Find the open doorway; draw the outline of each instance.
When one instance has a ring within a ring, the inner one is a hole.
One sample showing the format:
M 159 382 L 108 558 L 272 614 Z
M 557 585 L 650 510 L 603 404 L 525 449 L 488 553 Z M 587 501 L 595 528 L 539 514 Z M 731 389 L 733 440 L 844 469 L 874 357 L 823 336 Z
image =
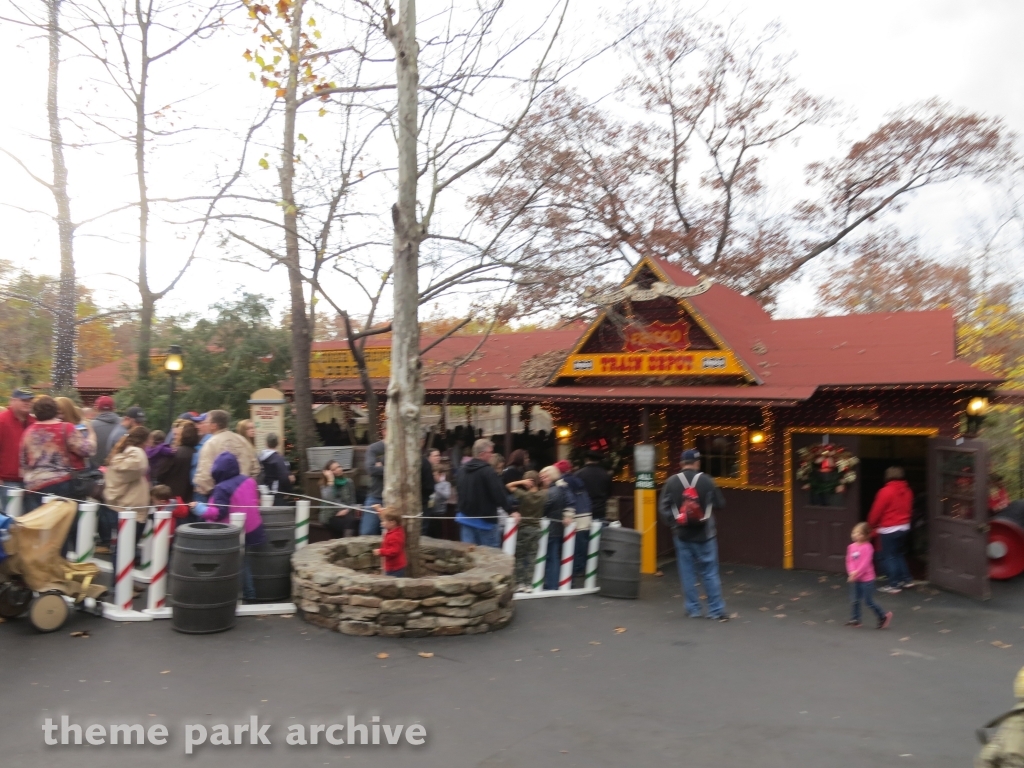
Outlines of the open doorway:
M 903 469 L 908 483 L 914 495 L 914 504 L 910 535 L 907 548 L 907 561 L 914 579 L 927 579 L 928 566 L 928 484 L 927 479 L 928 437 L 915 436 L 862 435 L 859 442 L 860 460 L 860 520 L 866 520 L 875 497 L 884 484 L 884 475 L 887 468 L 895 466 Z

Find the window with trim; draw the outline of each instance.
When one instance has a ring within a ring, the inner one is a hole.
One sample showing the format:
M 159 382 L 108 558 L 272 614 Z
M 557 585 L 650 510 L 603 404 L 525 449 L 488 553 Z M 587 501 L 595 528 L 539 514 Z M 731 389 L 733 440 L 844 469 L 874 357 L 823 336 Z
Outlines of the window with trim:
M 724 426 L 725 427 L 699 426 L 684 428 L 684 448 L 695 448 L 701 453 L 701 470 L 714 477 L 720 486 L 741 486 L 747 484 L 747 428 Z

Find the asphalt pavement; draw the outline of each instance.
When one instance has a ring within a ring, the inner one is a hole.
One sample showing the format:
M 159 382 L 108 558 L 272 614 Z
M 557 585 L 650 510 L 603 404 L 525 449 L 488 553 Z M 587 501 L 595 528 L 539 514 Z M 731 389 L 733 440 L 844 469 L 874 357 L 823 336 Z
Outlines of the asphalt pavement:
M 726 624 L 685 618 L 675 574 L 646 578 L 639 601 L 623 601 L 594 596 L 521 601 L 511 627 L 491 635 L 400 640 L 347 637 L 306 624 L 297 617 L 240 618 L 234 630 L 208 637 L 174 633 L 169 622 L 118 623 L 78 613 L 59 632 L 39 636 L 23 618 L 0 624 L 0 764 L 22 768 L 186 766 L 385 766 L 522 768 L 680 765 L 688 768 L 830 766 L 967 766 L 978 750 L 974 729 L 1012 705 L 1012 679 L 1024 661 L 1024 584 L 997 584 L 993 601 L 983 604 L 923 587 L 897 596 L 877 595 L 882 605 L 896 613 L 890 630 L 848 629 L 845 580 L 837 576 L 724 566 L 723 582 L 733 620 Z M 368 745 L 286 745 L 289 725 L 346 723 L 349 714 L 362 723 L 424 724 L 426 744 Z M 164 746 L 45 746 L 42 725 L 48 716 L 58 723 L 63 714 L 74 724 L 165 724 L 170 734 Z M 199 746 L 185 755 L 185 727 L 247 724 L 255 714 L 271 745 Z

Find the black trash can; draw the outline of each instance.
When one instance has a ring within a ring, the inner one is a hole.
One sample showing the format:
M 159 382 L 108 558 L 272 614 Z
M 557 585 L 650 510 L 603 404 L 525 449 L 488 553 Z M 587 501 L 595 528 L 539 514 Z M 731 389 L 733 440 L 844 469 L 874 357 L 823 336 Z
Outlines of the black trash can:
M 236 611 L 241 584 L 241 550 L 239 528 L 223 523 L 200 522 L 179 526 L 175 532 L 170 578 L 172 611 L 172 626 L 176 631 L 192 634 L 214 633 L 230 629 L 236 623 Z
M 601 595 L 615 598 L 634 599 L 638 597 L 640 582 L 641 548 L 641 533 L 631 529 L 619 527 L 605 527 L 601 532 L 597 572 L 597 577 Z
M 291 600 L 291 558 L 295 550 L 295 519 L 296 511 L 294 506 L 261 507 L 260 512 L 267 538 L 266 543 L 248 548 L 246 555 L 252 573 L 257 602 L 285 602 Z

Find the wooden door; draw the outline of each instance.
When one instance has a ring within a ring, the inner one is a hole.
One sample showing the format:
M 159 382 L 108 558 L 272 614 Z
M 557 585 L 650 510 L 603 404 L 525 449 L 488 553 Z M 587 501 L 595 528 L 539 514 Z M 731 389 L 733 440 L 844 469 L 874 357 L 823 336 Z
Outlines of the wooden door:
M 798 434 L 793 435 L 792 446 L 793 454 L 793 546 L 795 568 L 840 573 L 845 573 L 845 556 L 852 528 L 860 520 L 859 479 L 846 487 L 842 493 L 823 493 L 805 489 L 804 483 L 796 477 L 800 464 L 800 449 L 822 443 L 824 434 Z M 830 435 L 827 442 L 843 447 L 856 457 L 859 444 L 858 437 L 854 435 Z
M 929 441 L 928 481 L 929 485 L 929 580 L 936 586 L 982 600 L 990 598 L 986 549 L 988 536 L 987 511 L 988 462 L 986 445 L 982 440 L 936 438 Z

